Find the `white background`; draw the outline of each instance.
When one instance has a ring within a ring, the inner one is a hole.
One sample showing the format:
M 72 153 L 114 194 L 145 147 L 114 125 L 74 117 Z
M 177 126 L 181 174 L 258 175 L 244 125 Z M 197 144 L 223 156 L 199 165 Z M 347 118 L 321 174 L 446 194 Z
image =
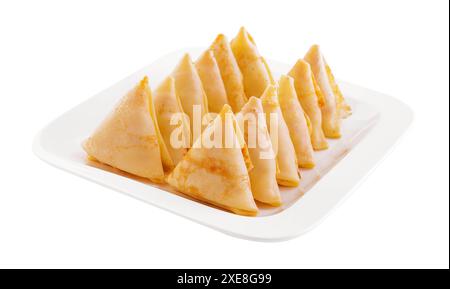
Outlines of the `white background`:
M 242 1 L 161 1 L 0 1 L 0 149 L 0 267 L 268 267 L 449 267 L 449 79 L 448 1 Z M 207 46 L 219 31 L 233 37 L 241 25 L 245 25 L 255 38 L 262 54 L 269 58 L 291 63 L 303 55 L 311 44 L 320 43 L 337 77 L 364 86 L 395 96 L 411 106 L 415 113 L 415 122 L 396 148 L 354 194 L 316 229 L 297 239 L 279 243 L 259 243 L 233 238 L 49 166 L 33 155 L 31 149 L 32 137 L 48 122 L 77 104 L 165 54 L 189 46 Z

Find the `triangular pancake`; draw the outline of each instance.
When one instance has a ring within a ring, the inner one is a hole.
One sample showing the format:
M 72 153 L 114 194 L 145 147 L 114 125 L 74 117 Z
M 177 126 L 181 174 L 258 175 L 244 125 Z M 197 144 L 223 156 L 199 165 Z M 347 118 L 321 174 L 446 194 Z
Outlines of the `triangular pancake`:
M 204 89 L 208 99 L 208 108 L 210 112 L 219 113 L 224 105 L 228 103 L 226 90 L 221 76 L 219 67 L 212 51 L 208 50 L 202 54 L 196 62 L 195 65 L 202 82 Z
M 243 149 L 240 145 L 246 145 L 242 141 L 242 136 L 230 107 L 226 104 L 220 113 L 203 132 L 200 138 L 197 139 L 193 147 L 167 178 L 168 183 L 179 191 L 189 196 L 226 209 L 238 214 L 252 216 L 256 215 L 258 211 L 252 195 L 248 170 L 247 163 L 243 154 Z M 221 142 L 216 146 L 207 146 L 204 144 L 209 143 L 211 136 L 218 132 L 223 137 Z M 226 137 L 232 138 L 233 142 L 238 144 L 232 147 L 224 148 L 224 144 Z
M 172 75 L 175 80 L 176 93 L 180 99 L 183 110 L 189 118 L 191 135 L 191 143 L 201 134 L 201 126 L 193 125 L 197 122 L 194 118 L 194 105 L 196 105 L 200 110 L 201 119 L 198 121 L 202 121 L 204 116 L 208 114 L 208 107 L 207 98 L 203 88 L 201 80 L 195 67 L 189 55 L 190 54 L 185 54 L 172 73 Z
M 280 106 L 286 123 L 288 127 L 293 144 L 295 149 L 299 167 L 306 168 L 312 168 L 315 166 L 313 153 L 313 148 L 311 142 L 310 132 L 308 126 L 308 122 L 304 112 L 299 102 L 295 89 L 293 80 L 291 77 L 283 75 L 279 81 L 278 94 Z
M 314 150 L 321 150 L 329 148 L 322 127 L 322 117 L 321 106 L 323 106 L 323 96 L 320 89 L 316 83 L 309 64 L 302 59 L 299 59 L 289 73 L 289 76 L 293 77 L 297 96 L 301 104 L 311 123 L 311 140 Z
M 256 45 L 251 35 L 246 31 L 244 27 L 241 27 L 236 37 L 231 42 L 231 48 L 236 59 L 243 76 L 245 92 L 248 97 L 253 96 L 260 97 L 269 84 L 274 84 L 271 75 L 271 73 L 266 62 L 259 53 Z
M 240 110 L 245 104 L 247 100 L 244 89 L 243 77 L 232 51 L 227 39 L 223 34 L 219 34 L 213 43 L 210 47 L 213 53 L 219 67 L 221 76 L 227 93 L 228 101 L 234 112 L 239 112 Z
M 182 109 L 181 103 L 176 93 L 175 82 L 174 78 L 169 76 L 162 82 L 154 92 L 154 105 L 160 131 L 165 144 L 175 166 L 180 161 L 188 151 L 190 140 L 190 132 L 189 125 Z
M 280 185 L 289 186 L 298 186 L 300 179 L 298 171 L 298 165 L 294 146 L 291 140 L 288 128 L 284 119 L 278 101 L 277 90 L 274 85 L 269 85 L 261 97 L 263 108 L 266 115 L 266 124 L 271 135 L 272 145 L 277 157 L 277 162 L 279 170 L 277 174 L 277 180 Z M 272 116 L 275 117 L 276 123 L 275 122 L 272 128 L 270 122 Z M 272 130 L 274 129 L 278 130 L 275 132 Z
M 84 142 L 83 147 L 89 156 L 100 162 L 141 177 L 147 178 L 155 182 L 163 182 L 164 178 L 163 164 L 161 158 L 161 149 L 164 149 L 164 144 L 160 142 L 161 138 L 159 132 L 152 105 L 151 93 L 148 84 L 148 80 L 146 76 L 144 79 L 121 100 L 115 108 L 90 137 Z
M 324 104 L 322 108 L 322 127 L 326 137 L 333 138 L 339 138 L 341 135 L 341 118 L 350 113 L 350 107 L 345 102 L 340 91 L 322 54 L 318 45 L 313 45 L 305 56 L 305 60 L 310 64 L 315 78 L 324 96 Z
M 252 96 L 236 117 L 247 144 L 253 169 L 249 171 L 252 192 L 255 200 L 275 206 L 281 205 L 281 197 L 276 178 L 277 168 L 275 155 L 273 151 L 270 139 L 266 125 L 265 117 L 260 99 Z
M 342 118 L 346 118 L 352 114 L 352 110 L 350 106 L 346 103 L 345 99 L 340 89 L 330 68 L 325 59 L 324 58 L 327 73 L 329 81 L 332 87 L 334 93 L 336 97 L 338 109 Z

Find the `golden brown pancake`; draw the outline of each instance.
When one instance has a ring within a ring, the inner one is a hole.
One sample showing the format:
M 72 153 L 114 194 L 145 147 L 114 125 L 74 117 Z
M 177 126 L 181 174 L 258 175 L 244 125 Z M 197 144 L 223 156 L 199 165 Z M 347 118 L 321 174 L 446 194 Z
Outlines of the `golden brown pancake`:
M 88 139 L 84 142 L 83 147 L 89 156 L 100 162 L 132 174 L 149 179 L 155 182 L 162 182 L 164 178 L 163 162 L 161 158 L 161 151 L 164 151 L 166 158 L 166 164 L 171 167 L 170 159 L 159 132 L 157 122 L 154 115 L 151 93 L 148 84 L 148 80 L 146 76 L 138 85 L 125 95 L 115 108 Z
M 168 183 L 180 192 L 192 197 L 229 210 L 237 214 L 253 216 L 259 212 L 253 199 L 248 171 L 252 167 L 242 135 L 229 105 L 225 105 L 220 113 L 203 132 L 183 159 L 174 169 L 167 179 Z M 220 134 L 223 138 L 215 145 L 210 145 L 210 139 L 215 133 Z M 224 147 L 227 136 L 234 145 L 230 147 Z

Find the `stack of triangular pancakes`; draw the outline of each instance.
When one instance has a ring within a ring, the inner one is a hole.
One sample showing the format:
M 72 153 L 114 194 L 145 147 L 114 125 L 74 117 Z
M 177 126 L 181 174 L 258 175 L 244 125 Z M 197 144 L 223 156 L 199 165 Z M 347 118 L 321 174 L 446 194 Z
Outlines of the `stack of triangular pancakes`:
M 258 202 L 279 207 L 282 203 L 279 186 L 298 186 L 300 182 L 299 168 L 311 169 L 315 166 L 314 151 L 328 149 L 327 138 L 339 138 L 341 134 L 341 120 L 351 114 L 351 109 L 345 100 L 326 61 L 317 45 L 312 46 L 304 58 L 298 60 L 288 73 L 275 82 L 267 62 L 260 55 L 252 36 L 243 27 L 230 43 L 221 33 L 213 43 L 194 63 L 187 53 L 168 77 L 152 93 L 146 76 L 125 96 L 92 135 L 82 144 L 89 158 L 158 183 L 166 182 L 175 189 L 194 198 L 241 215 L 253 216 L 258 214 Z

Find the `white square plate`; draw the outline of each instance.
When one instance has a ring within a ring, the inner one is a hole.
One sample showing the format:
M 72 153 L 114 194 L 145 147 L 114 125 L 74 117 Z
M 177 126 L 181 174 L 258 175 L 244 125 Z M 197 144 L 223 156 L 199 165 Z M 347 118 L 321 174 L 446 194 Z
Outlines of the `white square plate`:
M 301 171 L 302 177 L 301 186 L 294 189 L 282 188 L 283 207 L 271 208 L 258 204 L 261 212 L 257 217 L 246 217 L 233 214 L 191 199 L 175 192 L 166 186 L 159 186 L 103 165 L 88 163 L 80 144 L 89 135 L 123 95 L 137 83 L 144 75 L 148 75 L 153 88 L 170 73 L 184 52 L 189 52 L 194 59 L 201 53 L 202 49 L 187 49 L 182 51 L 169 54 L 70 110 L 52 122 L 41 131 L 34 140 L 33 149 L 37 156 L 55 166 L 146 202 L 215 229 L 238 237 L 263 241 L 272 241 L 283 240 L 295 237 L 311 229 L 327 216 L 361 181 L 390 150 L 412 121 L 412 112 L 406 105 L 391 97 L 357 86 L 341 82 L 340 87 L 353 109 L 353 115 L 343 122 L 343 137 L 338 140 L 330 140 L 330 146 L 328 150 L 316 153 L 317 167 L 313 170 Z M 275 77 L 288 72 L 290 65 L 269 61 Z

